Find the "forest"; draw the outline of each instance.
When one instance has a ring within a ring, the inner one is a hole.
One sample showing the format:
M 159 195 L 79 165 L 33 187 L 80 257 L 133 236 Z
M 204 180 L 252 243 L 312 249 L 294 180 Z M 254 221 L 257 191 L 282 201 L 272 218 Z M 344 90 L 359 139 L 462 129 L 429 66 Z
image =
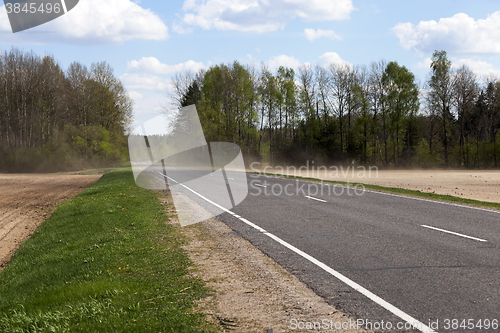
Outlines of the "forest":
M 196 104 L 207 141 L 224 141 L 239 144 L 248 161 L 256 160 L 275 165 L 303 165 L 310 159 L 320 163 L 333 163 L 343 165 L 366 165 L 392 168 L 498 168 L 500 163 L 500 80 L 492 75 L 481 78 L 466 66 L 454 69 L 445 51 L 434 51 L 426 82 L 419 87 L 413 73 L 396 62 L 378 61 L 366 66 L 352 66 L 345 64 L 332 64 L 328 67 L 303 65 L 295 72 L 292 68 L 280 67 L 273 73 L 263 63 L 258 70 L 254 66 L 237 63 L 217 65 L 197 73 L 187 72 L 177 73 L 172 81 L 173 91 L 171 97 L 177 107 Z
M 176 74 L 172 81 L 173 92 L 171 97 L 177 107 L 196 104 L 207 142 L 233 142 L 241 147 L 247 162 L 260 161 L 275 165 L 303 165 L 312 159 L 317 164 L 361 165 L 391 168 L 499 168 L 500 161 L 500 79 L 494 76 L 480 77 L 467 67 L 454 68 L 445 51 L 434 51 L 426 82 L 418 84 L 413 73 L 396 62 L 378 61 L 365 66 L 353 66 L 345 64 L 331 64 L 327 67 L 303 65 L 296 70 L 281 66 L 274 73 L 263 64 L 259 67 L 237 63 L 216 65 L 197 73 L 185 72 Z M 0 172 L 36 172 L 70 170 L 123 164 L 128 158 L 126 134 L 132 121 L 133 102 L 107 62 L 94 63 L 89 68 L 77 62 L 72 63 L 64 71 L 53 56 L 42 56 L 13 48 L 8 51 L 0 51 Z
M 70 170 L 123 164 L 128 158 L 125 133 L 131 123 L 132 115 L 132 102 L 119 79 L 114 76 L 112 68 L 106 62 L 94 63 L 89 68 L 77 62 L 71 63 L 65 72 L 54 57 L 47 55 L 43 56 L 13 48 L 8 51 L 0 51 L 0 172 L 37 172 Z

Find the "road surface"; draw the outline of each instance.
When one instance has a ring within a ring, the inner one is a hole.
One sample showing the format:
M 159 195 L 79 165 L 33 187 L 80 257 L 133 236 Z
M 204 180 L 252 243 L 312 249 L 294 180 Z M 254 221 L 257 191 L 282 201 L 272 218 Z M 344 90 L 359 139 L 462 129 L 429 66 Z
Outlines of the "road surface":
M 500 212 L 491 210 L 356 189 L 350 189 L 337 185 L 321 185 L 311 182 L 254 175 L 248 175 L 249 194 L 243 202 L 219 217 L 226 224 L 303 281 L 329 303 L 358 319 L 364 328 L 382 331 L 401 331 L 476 332 L 497 331 L 500 312 Z M 225 185 L 215 182 L 209 186 L 212 192 L 211 197 L 196 195 L 192 189 L 185 189 L 208 210 L 217 204 L 217 193 L 226 191 Z M 182 171 L 168 171 L 170 179 L 183 179 Z M 412 324 L 419 329 L 408 329 Z M 311 318 L 312 322 L 323 318 Z

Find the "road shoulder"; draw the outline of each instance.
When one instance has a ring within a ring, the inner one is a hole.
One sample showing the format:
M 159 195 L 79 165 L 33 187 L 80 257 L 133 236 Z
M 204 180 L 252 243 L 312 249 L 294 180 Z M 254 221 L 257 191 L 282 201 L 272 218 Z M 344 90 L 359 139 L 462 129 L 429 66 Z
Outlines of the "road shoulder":
M 204 280 L 208 287 L 214 289 L 214 294 L 200 302 L 199 306 L 208 316 L 210 321 L 220 325 L 222 331 L 231 330 L 242 332 L 265 332 L 269 329 L 273 329 L 273 333 L 293 331 L 295 326 L 319 323 L 330 326 L 334 323 L 349 322 L 349 317 L 334 308 L 317 295 L 296 277 L 289 273 L 250 243 L 239 236 L 223 223 L 213 218 L 200 223 L 182 228 L 181 232 L 189 240 L 184 247 L 194 264 L 193 275 Z M 170 196 L 161 199 L 170 215 L 175 211 Z M 355 330 L 337 330 L 321 329 L 309 331 L 334 332 L 362 332 Z M 328 324 L 324 324 L 323 320 L 327 320 Z

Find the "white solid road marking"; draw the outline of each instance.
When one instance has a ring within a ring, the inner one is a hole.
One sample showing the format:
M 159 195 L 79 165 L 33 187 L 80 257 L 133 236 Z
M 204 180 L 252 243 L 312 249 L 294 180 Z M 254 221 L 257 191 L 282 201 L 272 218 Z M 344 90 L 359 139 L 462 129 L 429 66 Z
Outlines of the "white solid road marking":
M 252 184 L 259 187 L 261 187 L 266 188 L 267 186 L 262 185 L 258 184 Z
M 305 196 L 306 198 L 318 201 L 325 203 L 327 203 L 327 201 L 313 197 L 309 196 Z
M 264 229 L 242 217 L 214 202 L 184 185 L 180 183 L 177 184 L 185 188 L 211 204 L 224 211 L 252 227 L 296 253 L 324 270 L 373 301 L 415 327 L 417 329 L 425 333 L 438 333 L 422 323 L 371 292 L 330 267 L 304 252 L 300 250 L 276 236 L 268 232 Z M 173 181 L 173 179 L 159 172 L 162 175 Z
M 447 205 L 459 207 L 472 209 L 489 212 L 496 213 L 500 213 L 500 210 L 494 210 L 488 209 L 472 206 L 457 204 L 449 202 L 436 200 L 426 199 L 421 198 L 417 197 L 400 195 L 378 191 L 368 190 L 364 189 L 365 192 L 376 193 L 385 195 L 398 197 L 405 198 L 422 201 Z
M 447 233 L 455 235 L 462 237 L 471 239 L 483 242 L 487 242 L 487 240 L 482 239 L 458 233 L 438 228 L 425 225 L 420 225 L 423 227 Z
M 169 179 L 177 184 L 180 184 L 178 182 L 171 178 L 163 174 L 162 172 L 158 171 L 159 174 Z
M 63 10 L 66 15 L 67 12 L 67 8 L 65 2 L 65 0 L 61 0 Z

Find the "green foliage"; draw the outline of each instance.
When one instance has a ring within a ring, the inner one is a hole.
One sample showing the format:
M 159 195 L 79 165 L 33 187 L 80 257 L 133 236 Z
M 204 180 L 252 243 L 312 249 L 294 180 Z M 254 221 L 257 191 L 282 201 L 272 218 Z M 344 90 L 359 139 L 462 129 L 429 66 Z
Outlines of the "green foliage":
M 419 143 L 417 150 L 418 162 L 417 166 L 424 168 L 430 168 L 442 164 L 442 160 L 436 150 L 431 151 L 428 143 L 426 140 L 422 139 Z
M 428 83 L 430 89 L 429 96 L 429 106 L 432 111 L 439 115 L 442 126 L 441 139 L 444 150 L 444 162 L 445 166 L 449 165 L 448 155 L 449 149 L 448 150 L 451 122 L 453 119 L 451 112 L 451 105 L 453 98 L 453 82 L 451 68 L 451 62 L 447 57 L 447 53 L 444 51 L 435 51 L 432 56 L 431 71 L 431 76 Z
M 237 143 L 248 154 L 256 154 L 255 144 L 258 140 L 257 121 L 258 117 L 255 108 L 257 104 L 256 85 L 249 71 L 238 62 L 234 62 L 231 66 L 222 65 L 214 66 L 207 71 L 203 77 L 197 107 L 200 119 L 205 135 L 207 141 L 227 141 Z M 185 101 L 192 100 L 188 93 L 185 97 Z
M 251 162 L 256 159 L 273 165 L 283 163 L 301 164 L 308 160 L 318 160 L 325 163 L 377 165 L 387 167 L 441 167 L 498 168 L 500 164 L 499 146 L 500 118 L 500 81 L 492 79 L 481 89 L 473 72 L 465 66 L 455 72 L 445 51 L 435 51 L 433 56 L 425 92 L 421 94 L 413 73 L 395 61 L 372 63 L 370 68 L 333 64 L 326 68 L 303 65 L 297 71 L 281 66 L 274 73 L 264 65 L 257 73 L 252 66 L 243 66 L 237 62 L 229 65 L 217 65 L 195 75 L 177 75 L 174 84 L 181 96 L 178 100 L 180 107 L 195 103 L 207 141 L 226 141 L 238 144 Z
M 393 162 L 397 167 L 401 164 L 400 159 L 402 155 L 403 146 L 407 152 L 411 153 L 415 148 L 417 141 L 414 137 L 416 130 L 414 127 L 414 119 L 419 109 L 420 105 L 418 97 L 418 88 L 414 81 L 414 76 L 406 67 L 397 65 L 397 62 L 389 62 L 382 78 L 382 82 L 386 93 L 382 100 L 385 104 L 388 110 L 389 125 L 388 129 L 391 134 L 393 153 Z
M 104 62 L 92 64 L 90 70 L 78 63 L 72 63 L 66 72 L 62 70 L 55 59 L 49 56 L 40 57 L 33 53 L 25 53 L 14 48 L 8 52 L 0 52 L 0 90 L 5 93 L 0 94 L 0 172 L 60 171 L 87 165 L 96 166 L 114 165 L 124 160 L 127 155 L 122 153 L 122 149 L 126 143 L 125 132 L 130 124 L 132 113 L 132 103 L 121 83 L 113 74 L 112 68 Z
M 63 129 L 53 134 L 43 148 L 34 147 L 24 148 L 13 148 L 5 147 L 1 148 L 3 157 L 0 161 L 0 171 L 29 172 L 50 172 L 56 170 L 60 171 L 73 170 L 79 170 L 85 168 L 94 168 L 116 166 L 121 166 L 128 160 L 128 149 L 123 149 L 124 141 L 123 136 L 112 136 L 109 131 L 99 126 L 79 126 L 65 125 Z
M 185 96 L 183 96 L 183 98 L 181 102 L 181 106 L 184 107 L 195 104 L 199 104 L 198 103 L 200 99 L 200 91 L 198 85 L 196 81 L 194 81 L 189 87 L 187 92 Z

